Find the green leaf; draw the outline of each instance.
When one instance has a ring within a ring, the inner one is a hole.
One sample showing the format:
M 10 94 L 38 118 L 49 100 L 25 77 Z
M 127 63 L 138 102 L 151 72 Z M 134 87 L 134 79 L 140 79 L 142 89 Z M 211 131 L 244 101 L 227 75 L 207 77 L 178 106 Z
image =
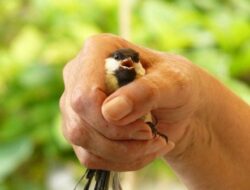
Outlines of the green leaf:
M 11 174 L 14 171 L 24 162 L 30 157 L 33 151 L 33 147 L 31 141 L 26 137 L 22 137 L 24 138 L 14 139 L 8 142 L 0 143 L 0 182 L 4 180 L 4 178 Z
M 41 48 L 43 42 L 42 38 L 43 39 L 42 35 L 38 29 L 36 27 L 32 26 L 24 26 L 21 30 L 17 36 L 14 40 L 11 46 L 11 52 L 12 56 L 14 56 L 18 62 L 25 65 L 30 64 L 33 59 L 37 56 Z
M 241 78 L 246 78 L 250 79 L 250 39 L 248 43 L 248 44 L 245 45 L 240 52 L 236 55 L 232 61 L 230 68 L 231 74 L 236 77 Z M 250 80 L 249 83 L 250 85 Z
M 71 148 L 70 144 L 66 141 L 64 136 L 63 135 L 61 127 L 62 129 L 62 120 L 61 115 L 58 115 L 55 119 L 52 130 L 52 134 L 55 141 L 59 147 L 59 148 L 63 150 L 67 150 Z

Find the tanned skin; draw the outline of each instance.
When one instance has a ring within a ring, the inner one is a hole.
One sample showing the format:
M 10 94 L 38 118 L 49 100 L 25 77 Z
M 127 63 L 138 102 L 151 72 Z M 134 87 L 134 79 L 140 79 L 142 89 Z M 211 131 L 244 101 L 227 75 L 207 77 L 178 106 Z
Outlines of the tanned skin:
M 122 171 L 138 170 L 151 162 L 158 157 L 163 157 L 187 187 L 191 190 L 250 190 L 250 106 L 243 101 L 212 76 L 183 57 L 168 54 L 140 47 L 113 35 L 101 34 L 90 38 L 86 41 L 82 50 L 75 59 L 71 61 L 65 66 L 64 73 L 65 90 L 62 96 L 60 103 L 63 119 L 63 127 L 64 135 L 72 145 L 80 162 L 89 168 Z M 132 48 L 140 54 L 142 63 L 147 72 L 145 76 L 119 89 L 108 96 L 105 92 L 104 75 L 104 59 L 112 52 L 120 48 Z M 167 135 L 169 139 L 168 144 L 162 137 L 154 138 L 149 127 L 139 118 L 151 111 L 158 122 L 157 129 L 162 133 Z

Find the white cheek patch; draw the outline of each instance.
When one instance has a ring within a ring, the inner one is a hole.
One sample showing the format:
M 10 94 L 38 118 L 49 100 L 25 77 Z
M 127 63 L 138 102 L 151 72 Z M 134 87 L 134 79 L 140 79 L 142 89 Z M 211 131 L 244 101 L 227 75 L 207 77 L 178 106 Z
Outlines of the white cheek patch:
M 146 71 L 145 70 L 140 62 L 136 63 L 134 65 L 135 70 L 137 74 L 137 75 L 141 75 L 141 76 L 145 75 Z
M 120 62 L 116 60 L 113 58 L 108 58 L 106 59 L 105 60 L 105 68 L 108 74 L 109 73 L 114 73 L 115 70 L 119 70 L 118 69 L 120 65 Z
M 116 70 L 118 70 L 121 64 L 121 62 L 116 60 L 113 58 L 108 58 L 106 59 L 105 60 L 105 67 L 106 71 L 108 74 L 112 74 L 115 73 Z M 145 75 L 146 71 L 145 70 L 140 62 L 136 63 L 134 63 L 133 66 L 137 75 L 141 76 Z

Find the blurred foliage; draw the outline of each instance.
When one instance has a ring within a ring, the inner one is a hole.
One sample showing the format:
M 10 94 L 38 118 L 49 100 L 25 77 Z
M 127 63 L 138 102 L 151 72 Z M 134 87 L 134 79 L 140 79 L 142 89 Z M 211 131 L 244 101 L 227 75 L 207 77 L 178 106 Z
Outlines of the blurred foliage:
M 0 0 L 0 7 L 0 190 L 35 190 L 46 189 L 46 177 L 51 166 L 56 163 L 66 163 L 74 161 L 77 166 L 76 159 L 70 147 L 65 141 L 60 131 L 60 116 L 58 106 L 58 101 L 63 91 L 63 86 L 61 73 L 65 63 L 75 56 L 88 36 L 103 32 L 118 34 L 118 1 L 102 0 Z M 246 101 L 250 103 L 250 4 L 248 0 L 206 0 L 202 1 L 196 0 L 134 0 L 133 5 L 131 31 L 131 41 L 152 48 L 184 55 L 219 78 Z M 159 172 L 159 163 L 155 162 L 147 171 Z

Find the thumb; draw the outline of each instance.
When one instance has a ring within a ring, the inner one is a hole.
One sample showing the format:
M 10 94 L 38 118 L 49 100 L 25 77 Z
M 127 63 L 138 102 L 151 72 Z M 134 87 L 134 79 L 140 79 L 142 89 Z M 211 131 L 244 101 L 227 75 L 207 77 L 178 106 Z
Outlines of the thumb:
M 130 123 L 140 118 L 148 113 L 153 109 L 157 107 L 158 104 L 159 94 L 158 86 L 153 83 L 150 79 L 153 76 L 147 75 L 142 77 L 132 82 L 127 85 L 120 88 L 108 97 L 104 102 L 102 106 L 102 113 L 105 119 L 110 122 L 116 125 L 125 125 Z

